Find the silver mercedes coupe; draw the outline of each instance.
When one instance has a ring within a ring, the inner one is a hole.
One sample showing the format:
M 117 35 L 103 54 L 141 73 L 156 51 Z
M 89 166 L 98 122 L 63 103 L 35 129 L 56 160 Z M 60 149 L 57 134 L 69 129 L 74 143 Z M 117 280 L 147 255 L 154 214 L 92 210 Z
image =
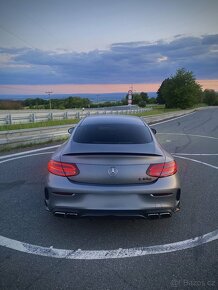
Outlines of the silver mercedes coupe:
M 139 117 L 115 115 L 97 115 L 84 118 L 75 127 L 69 129 L 70 137 L 52 156 L 48 164 L 48 174 L 45 189 L 45 200 L 46 208 L 54 214 L 80 216 L 134 216 L 154 218 L 169 217 L 180 208 L 180 185 L 176 163 L 172 156 L 163 149 L 155 137 L 156 130 L 151 128 Z

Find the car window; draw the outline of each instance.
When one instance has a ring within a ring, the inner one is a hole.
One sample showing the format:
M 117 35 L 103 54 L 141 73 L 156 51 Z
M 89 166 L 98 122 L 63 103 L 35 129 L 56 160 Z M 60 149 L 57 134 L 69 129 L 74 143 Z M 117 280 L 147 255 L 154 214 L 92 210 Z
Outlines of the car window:
M 152 137 L 147 127 L 142 125 L 128 124 L 94 124 L 90 125 L 84 125 L 77 128 L 73 137 L 73 141 L 80 143 L 101 144 L 140 144 L 149 143 L 152 141 Z

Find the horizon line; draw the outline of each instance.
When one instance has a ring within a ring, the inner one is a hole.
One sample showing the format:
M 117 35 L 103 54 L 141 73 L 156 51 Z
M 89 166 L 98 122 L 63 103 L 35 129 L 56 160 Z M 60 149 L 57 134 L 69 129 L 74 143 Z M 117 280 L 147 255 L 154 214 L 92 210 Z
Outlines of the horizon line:
M 55 94 L 96 94 L 119 93 L 128 93 L 129 90 L 132 90 L 134 94 L 134 92 L 157 92 L 162 82 L 160 83 L 156 83 L 124 84 L 65 84 L 41 85 L 40 84 L 34 85 L 0 85 L 0 94 L 11 95 L 17 95 L 21 94 L 26 95 L 36 94 L 41 95 L 45 95 L 49 90 Z M 210 80 L 205 79 L 203 80 L 196 80 L 202 87 L 204 89 L 213 89 L 218 92 L 218 79 Z

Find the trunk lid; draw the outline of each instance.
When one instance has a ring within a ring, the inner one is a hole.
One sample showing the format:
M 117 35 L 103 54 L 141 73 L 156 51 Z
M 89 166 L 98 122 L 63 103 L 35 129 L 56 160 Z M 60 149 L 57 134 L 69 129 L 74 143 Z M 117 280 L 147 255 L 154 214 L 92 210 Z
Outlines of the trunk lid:
M 142 184 L 154 182 L 157 178 L 148 176 L 146 172 L 150 164 L 165 162 L 165 155 L 156 142 L 152 142 L 145 144 L 94 144 L 72 143 L 68 142 L 62 152 L 61 161 L 69 163 L 75 163 L 79 169 L 80 173 L 78 175 L 68 178 L 75 182 L 91 184 L 125 185 L 126 184 Z

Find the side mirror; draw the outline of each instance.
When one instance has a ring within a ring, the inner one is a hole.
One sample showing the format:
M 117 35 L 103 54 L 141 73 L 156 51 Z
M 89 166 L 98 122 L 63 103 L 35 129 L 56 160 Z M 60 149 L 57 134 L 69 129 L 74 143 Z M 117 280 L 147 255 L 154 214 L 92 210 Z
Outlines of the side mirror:
M 156 129 L 152 128 L 151 129 L 154 135 L 155 134 L 157 133 Z
M 72 134 L 72 133 L 74 129 L 74 127 L 72 127 L 68 129 L 68 133 L 71 134 Z

